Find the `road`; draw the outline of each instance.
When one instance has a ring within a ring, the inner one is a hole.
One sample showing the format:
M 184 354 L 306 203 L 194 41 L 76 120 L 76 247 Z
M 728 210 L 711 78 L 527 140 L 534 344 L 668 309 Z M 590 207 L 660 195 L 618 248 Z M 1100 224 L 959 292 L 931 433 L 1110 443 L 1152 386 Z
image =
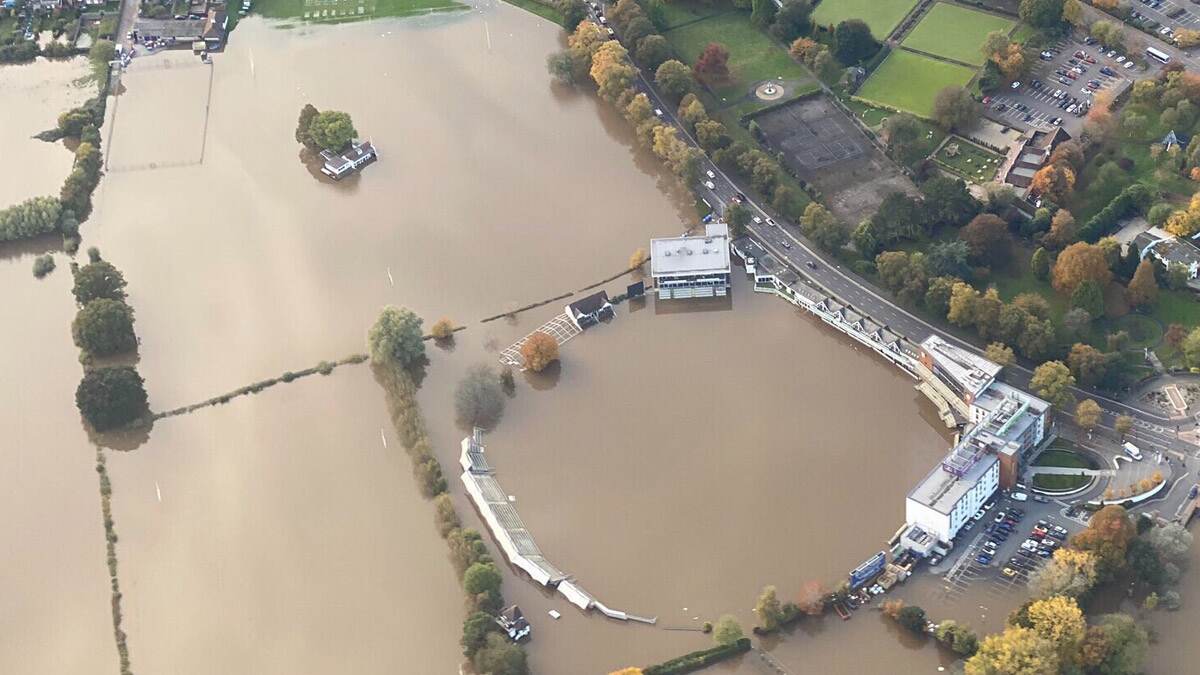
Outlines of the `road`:
M 981 348 L 943 328 L 931 324 L 890 300 L 864 279 L 842 268 L 840 262 L 821 252 L 801 234 L 798 226 L 750 198 L 744 204 L 763 222 L 750 224 L 747 231 L 778 258 L 799 274 L 810 279 L 829 292 L 914 342 L 919 343 L 932 334 L 976 353 L 983 353 Z M 1180 454 L 1200 458 L 1200 449 L 1178 438 L 1177 432 L 1197 426 L 1195 420 L 1171 420 L 1164 416 L 1113 399 L 1093 390 L 1074 388 L 1076 398 L 1091 398 L 1099 402 L 1104 414 L 1103 425 L 1111 428 L 1117 415 L 1126 414 L 1135 418 L 1134 439 L 1152 449 L 1173 450 Z M 714 186 L 698 185 L 695 190 L 717 213 L 722 213 L 738 194 L 748 192 L 718 166 L 706 157 L 701 168 L 701 172 L 712 172 L 713 178 L 703 177 Z M 663 122 L 675 126 L 681 137 L 692 146 L 699 148 L 699 144 L 675 117 L 675 107 L 661 97 L 639 69 L 637 83 L 638 89 L 647 95 Z M 1032 371 L 1023 365 L 1014 364 L 1005 368 L 1003 379 L 1017 388 L 1028 389 Z M 593 21 L 599 17 L 593 11 Z

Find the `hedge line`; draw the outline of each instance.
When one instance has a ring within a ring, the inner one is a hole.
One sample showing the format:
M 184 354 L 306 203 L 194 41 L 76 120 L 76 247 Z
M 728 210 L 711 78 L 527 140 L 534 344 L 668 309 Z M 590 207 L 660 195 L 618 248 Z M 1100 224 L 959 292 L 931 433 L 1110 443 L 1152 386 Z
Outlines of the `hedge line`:
M 751 647 L 751 639 L 743 637 L 734 643 L 715 647 L 690 653 L 663 663 L 643 668 L 644 675 L 679 675 L 696 671 L 732 657 L 749 651 Z
M 1125 188 L 1083 226 L 1080 231 L 1080 239 L 1094 244 L 1103 236 L 1109 233 L 1120 221 L 1145 210 L 1149 205 L 1154 195 L 1149 187 L 1140 183 L 1136 183 Z

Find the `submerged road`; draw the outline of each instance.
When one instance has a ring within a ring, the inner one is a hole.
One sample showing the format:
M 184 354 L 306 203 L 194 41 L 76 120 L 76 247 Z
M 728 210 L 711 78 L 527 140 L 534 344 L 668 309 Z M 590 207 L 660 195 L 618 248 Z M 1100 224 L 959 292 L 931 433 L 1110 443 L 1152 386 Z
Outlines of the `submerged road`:
M 933 325 L 897 304 L 863 278 L 841 267 L 839 261 L 818 250 L 816 246 L 801 234 L 798 225 L 747 197 L 745 204 L 762 222 L 752 222 L 748 227 L 749 234 L 797 273 L 808 278 L 829 292 L 914 342 L 919 343 L 933 334 L 975 353 L 983 354 L 982 348 L 942 327 Z M 1111 428 L 1117 416 L 1124 414 L 1135 418 L 1135 427 L 1130 436 L 1134 442 L 1154 450 L 1174 451 L 1178 454 L 1200 458 L 1200 448 L 1179 438 L 1178 432 L 1196 428 L 1197 422 L 1190 418 L 1177 420 L 1116 400 L 1096 391 L 1076 387 L 1072 389 L 1078 399 L 1091 398 L 1099 403 L 1103 411 L 1102 425 Z M 703 176 L 695 190 L 716 212 L 722 213 L 738 194 L 747 194 L 745 189 L 706 156 L 700 169 Z M 650 79 L 639 68 L 636 86 L 647 95 L 661 120 L 676 127 L 681 137 L 691 146 L 699 148 L 698 142 L 676 118 L 675 106 L 659 95 Z M 1024 365 L 1014 364 L 1005 368 L 1002 379 L 1016 387 L 1027 389 L 1033 372 Z M 599 14 L 592 9 L 592 19 L 598 23 Z M 711 189 L 704 185 L 705 180 L 713 184 Z

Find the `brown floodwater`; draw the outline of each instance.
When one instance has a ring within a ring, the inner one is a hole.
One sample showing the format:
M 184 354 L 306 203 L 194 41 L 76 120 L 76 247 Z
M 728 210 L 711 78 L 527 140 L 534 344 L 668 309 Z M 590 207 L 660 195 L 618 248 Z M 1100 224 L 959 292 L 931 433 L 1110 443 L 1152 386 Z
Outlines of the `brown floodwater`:
M 457 505 L 468 524 L 480 524 L 456 477 L 459 429 L 453 418 L 452 391 L 460 375 L 559 311 L 555 305 L 480 326 L 476 320 L 609 277 L 650 237 L 678 233 L 695 220 L 690 200 L 650 157 L 636 150 L 624 122 L 591 96 L 550 86 L 543 62 L 562 42 L 559 28 L 503 3 L 453 16 L 283 30 L 255 18 L 242 21 L 211 69 L 180 53 L 136 59 L 108 123 L 110 165 L 82 234 L 126 275 L 141 342 L 139 367 L 155 410 L 177 407 L 262 379 L 362 350 L 366 330 L 383 304 L 406 304 L 431 321 L 443 315 L 473 325 L 449 347 L 435 348 L 420 397 Z M 834 581 L 881 545 L 900 523 L 904 493 L 944 451 L 947 440 L 927 405 L 895 369 L 776 299 L 753 293 L 740 275 L 731 299 L 720 304 L 621 305 L 616 319 L 568 343 L 558 373 L 523 379 L 487 444 L 500 477 L 546 555 L 609 606 L 659 617 L 657 627 L 624 624 L 579 612 L 518 574 L 505 573 L 505 595 L 525 609 L 536 629 L 528 650 L 536 673 L 593 673 L 659 661 L 709 644 L 697 624 L 727 612 L 752 625 L 750 609 L 762 584 L 775 583 L 787 599 L 807 580 Z M 350 366 L 159 423 L 109 460 L 125 619 L 134 671 L 154 673 L 455 673 L 463 598 L 368 367 Z M 0 256 L 9 330 L 0 333 L 7 387 L 4 455 L 18 478 L 4 496 L 9 559 L 0 575 L 0 672 L 91 673 L 116 667 L 93 453 L 71 399 L 81 371 L 68 332 L 73 309 L 65 263 L 45 281 L 33 280 L 29 249 Z M 934 672 L 952 660 L 929 643 L 915 642 L 867 610 L 850 621 L 811 621 L 763 646 L 794 672 Z M 293 134 L 297 112 L 304 103 L 347 110 L 383 157 L 358 176 L 337 184 L 318 178 L 302 161 Z M 1007 609 L 968 614 L 984 597 L 944 600 L 935 579 L 912 579 L 899 593 L 931 610 L 992 631 Z M 717 672 L 759 673 L 749 657 Z
M 87 59 L 82 57 L 60 60 L 48 60 L 40 57 L 31 63 L 19 65 L 0 65 L 0 154 L 6 164 L 0 184 L 0 209 L 30 197 L 57 193 L 73 162 L 73 154 L 62 142 L 49 143 L 33 138 L 35 134 L 54 127 L 59 113 L 78 105 L 96 94 L 95 84 L 78 81 L 90 73 Z

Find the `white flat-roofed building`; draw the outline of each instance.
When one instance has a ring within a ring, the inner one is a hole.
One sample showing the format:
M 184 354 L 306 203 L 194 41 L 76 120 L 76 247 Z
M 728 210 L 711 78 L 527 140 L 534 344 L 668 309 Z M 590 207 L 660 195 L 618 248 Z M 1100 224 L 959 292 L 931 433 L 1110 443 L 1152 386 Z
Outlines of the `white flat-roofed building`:
M 660 300 L 705 297 L 726 296 L 729 288 L 731 267 L 728 228 L 724 223 L 708 223 L 704 235 L 651 239 L 651 273 Z
M 948 388 L 959 401 L 968 406 L 972 404 L 993 382 L 1002 369 L 1002 366 L 962 348 L 953 345 L 936 335 L 931 335 L 920 344 L 920 363 L 932 373 L 941 384 Z
M 981 451 L 971 462 L 970 457 L 977 449 L 960 445 L 954 448 L 942 463 L 936 466 L 906 497 L 905 520 L 910 525 L 916 525 L 942 542 L 950 542 L 976 511 L 982 507 L 998 488 L 1000 472 L 999 460 L 995 455 Z M 954 463 L 963 460 L 961 473 L 946 466 L 960 466 Z M 955 456 L 961 452 L 969 456 Z

